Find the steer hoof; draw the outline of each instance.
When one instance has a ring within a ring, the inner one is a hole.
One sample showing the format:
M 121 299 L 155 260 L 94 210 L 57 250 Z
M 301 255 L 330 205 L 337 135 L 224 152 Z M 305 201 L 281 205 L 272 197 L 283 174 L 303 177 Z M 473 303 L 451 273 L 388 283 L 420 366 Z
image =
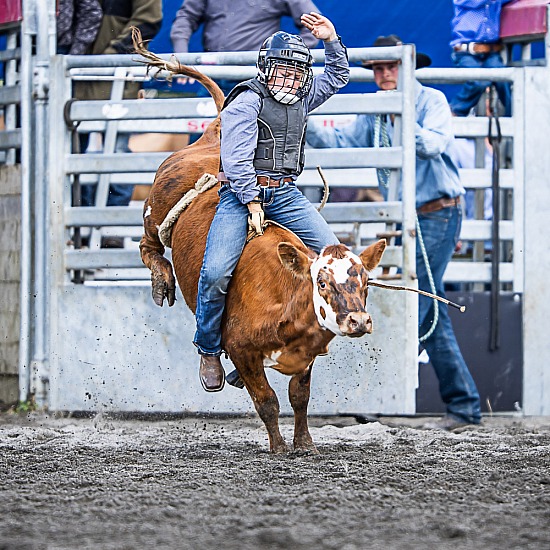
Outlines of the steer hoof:
M 238 371 L 234 370 L 228 374 L 225 378 L 227 383 L 239 389 L 243 389 L 244 387 L 244 383 L 240 377 Z
M 166 298 L 169 306 L 173 306 L 175 302 L 175 288 L 168 286 L 165 282 L 161 280 L 162 281 L 152 281 L 152 296 L 155 304 L 161 307 L 163 306 L 164 299 Z

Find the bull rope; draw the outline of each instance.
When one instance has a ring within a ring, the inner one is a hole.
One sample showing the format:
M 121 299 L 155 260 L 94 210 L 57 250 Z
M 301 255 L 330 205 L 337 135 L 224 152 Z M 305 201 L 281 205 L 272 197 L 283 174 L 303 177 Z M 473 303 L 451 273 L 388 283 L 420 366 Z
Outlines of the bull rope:
M 385 284 L 369 280 L 367 283 L 368 286 L 373 286 L 391 290 L 404 290 L 414 292 L 434 299 L 451 306 L 457 309 L 462 313 L 466 311 L 466 306 L 457 304 L 451 301 L 431 293 L 421 290 L 409 287 Z
M 192 190 L 191 188 L 176 204 L 169 212 L 164 220 L 158 228 L 158 233 L 159 239 L 164 246 L 171 249 L 171 244 L 172 230 L 173 226 L 181 214 L 198 195 L 208 190 L 217 184 L 218 182 L 217 178 L 211 174 L 205 173 L 199 179 Z

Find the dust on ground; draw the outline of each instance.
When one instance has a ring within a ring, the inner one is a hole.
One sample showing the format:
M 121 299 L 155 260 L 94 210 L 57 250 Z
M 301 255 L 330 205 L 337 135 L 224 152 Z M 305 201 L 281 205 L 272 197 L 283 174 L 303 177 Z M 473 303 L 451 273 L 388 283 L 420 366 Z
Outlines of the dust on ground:
M 191 549 L 410 549 L 550 549 L 550 418 L 490 417 L 479 427 L 465 427 L 452 433 L 416 429 L 426 418 L 383 418 L 362 425 L 353 418 L 311 418 L 311 432 L 321 454 L 276 456 L 269 454 L 266 432 L 258 417 L 197 417 L 132 419 L 99 415 L 92 418 L 61 418 L 35 413 L 28 415 L 0 414 L 0 549 L 138 549 L 142 548 Z M 292 418 L 282 418 L 282 434 L 289 443 L 292 439 Z

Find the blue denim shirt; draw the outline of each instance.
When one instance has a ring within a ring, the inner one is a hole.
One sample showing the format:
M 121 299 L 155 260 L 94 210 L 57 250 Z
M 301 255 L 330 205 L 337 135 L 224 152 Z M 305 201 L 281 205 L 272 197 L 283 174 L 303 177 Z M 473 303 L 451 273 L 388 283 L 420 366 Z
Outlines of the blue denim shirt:
M 458 170 L 448 153 L 448 148 L 454 138 L 452 127 L 452 116 L 446 98 L 442 92 L 422 85 L 416 81 L 416 101 L 415 105 L 416 115 L 416 203 L 417 207 L 427 202 L 443 197 L 457 197 L 465 192 L 460 182 Z M 307 133 L 307 143 L 314 147 L 336 148 L 341 147 L 374 147 L 375 115 L 359 115 L 351 125 L 336 129 L 324 127 L 310 120 Z M 393 136 L 393 129 L 390 124 L 388 133 L 391 141 Z M 387 190 L 381 189 L 382 193 L 387 197 Z
M 451 22 L 452 38 L 450 44 L 451 47 L 461 43 L 480 42 L 489 43 L 498 41 L 500 33 L 500 19 L 502 6 L 513 0 L 453 0 L 455 15 Z
M 237 96 L 221 113 L 221 124 L 222 128 L 221 143 L 221 159 L 226 177 L 230 180 L 232 189 L 243 204 L 250 202 L 260 193 L 256 180 L 256 175 L 265 175 L 279 179 L 283 175 L 275 172 L 256 171 L 253 165 L 253 160 L 258 138 L 258 127 L 257 120 L 261 106 L 261 97 L 252 90 L 246 90 Z M 349 79 L 349 65 L 345 49 L 339 40 L 332 42 L 325 42 L 325 69 L 323 73 L 314 77 L 312 87 L 307 97 L 303 100 L 306 114 L 322 104 L 339 90 L 346 85 Z M 295 180 L 299 174 L 291 175 Z

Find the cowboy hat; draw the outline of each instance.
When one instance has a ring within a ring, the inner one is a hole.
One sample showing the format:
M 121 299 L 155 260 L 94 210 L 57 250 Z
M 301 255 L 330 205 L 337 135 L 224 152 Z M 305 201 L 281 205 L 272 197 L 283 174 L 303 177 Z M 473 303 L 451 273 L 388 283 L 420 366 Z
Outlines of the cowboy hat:
M 403 45 L 402 41 L 395 33 L 387 36 L 379 36 L 374 42 L 373 47 L 386 47 Z M 431 65 L 431 59 L 428 55 L 417 52 L 416 55 L 416 70 Z M 362 62 L 363 66 L 368 69 L 371 69 L 373 64 L 392 62 L 396 60 L 367 60 Z

